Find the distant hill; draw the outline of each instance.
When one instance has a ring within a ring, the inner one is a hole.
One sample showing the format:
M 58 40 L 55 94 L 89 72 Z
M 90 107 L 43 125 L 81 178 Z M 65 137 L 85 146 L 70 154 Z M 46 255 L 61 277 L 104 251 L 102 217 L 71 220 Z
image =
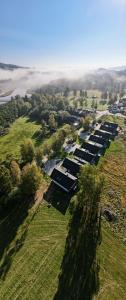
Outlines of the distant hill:
M 28 67 L 25 67 L 19 66 L 12 64 L 10 64 L 0 63 L 0 69 L 5 70 L 11 70 L 20 69 L 18 68 L 23 69 L 21 68 L 25 69 Z

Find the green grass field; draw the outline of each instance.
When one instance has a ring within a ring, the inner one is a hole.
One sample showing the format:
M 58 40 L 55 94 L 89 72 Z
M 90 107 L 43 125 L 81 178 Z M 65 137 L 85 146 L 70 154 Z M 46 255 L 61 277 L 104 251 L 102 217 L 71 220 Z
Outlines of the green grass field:
M 20 149 L 20 146 L 24 140 L 28 138 L 32 138 L 36 130 L 40 129 L 40 125 L 36 125 L 35 123 L 31 122 L 29 122 L 27 118 L 22 118 L 22 117 L 18 119 L 11 125 L 11 126 L 8 134 L 2 137 L 0 137 L 0 157 L 2 160 L 7 156 L 5 155 L 11 154 L 17 157 L 18 157 Z M 34 139 L 33 140 L 34 142 Z
M 54 139 L 54 137 L 60 130 L 60 128 L 58 128 L 56 133 L 52 134 L 53 133 L 49 133 L 47 137 L 46 135 L 46 138 L 37 138 L 39 137 L 35 136 L 35 132 L 39 130 L 41 126 L 39 125 L 38 125 L 34 122 L 29 121 L 29 119 L 25 117 L 21 117 L 15 121 L 11 126 L 7 135 L 0 137 L 0 160 L 2 160 L 3 161 L 6 157 L 7 155 L 11 155 L 15 158 L 19 158 L 20 152 L 20 146 L 23 142 L 25 140 L 29 138 L 32 139 L 33 143 L 35 147 L 39 147 L 41 148 L 45 147 L 47 141 L 50 148 L 53 143 Z M 65 128 L 65 124 L 64 126 L 61 128 Z
M 12 263 L 8 271 L 4 280 L 5 281 L 1 280 L 0 287 L 0 300 L 11 299 L 48 299 L 46 300 L 52 299 L 57 287 L 57 280 L 63 253 L 67 229 L 68 215 L 64 216 L 59 212 L 53 208 L 48 208 L 45 203 L 41 204 L 37 213 L 34 217 L 29 226 L 22 246 L 19 251 L 15 252 L 14 257 L 12 257 Z M 8 229 L 10 235 L 16 225 L 15 222 L 15 211 L 12 217 L 12 221 L 13 227 Z M 18 239 L 21 231 L 20 227 L 23 225 L 21 225 L 18 230 L 15 237 L 9 247 L 12 248 L 15 240 Z M 24 223 L 24 225 L 27 221 L 27 217 Z

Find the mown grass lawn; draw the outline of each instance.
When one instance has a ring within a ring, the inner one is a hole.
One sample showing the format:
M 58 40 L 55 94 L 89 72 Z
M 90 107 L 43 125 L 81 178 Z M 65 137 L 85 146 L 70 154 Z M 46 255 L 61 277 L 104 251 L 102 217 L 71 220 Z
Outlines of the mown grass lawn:
M 33 136 L 36 130 L 40 129 L 40 125 L 36 125 L 35 123 L 31 122 L 29 122 L 28 118 L 24 117 L 25 118 L 21 117 L 22 118 L 17 119 L 11 126 L 8 134 L 2 137 L 0 137 L 0 159 L 5 159 L 6 155 L 13 155 L 17 157 L 19 156 L 20 146 L 25 139 L 29 138 L 33 138 Z M 35 141 L 34 138 L 33 141 Z
M 21 299 L 48 299 L 46 300 L 52 299 L 57 287 L 57 283 L 60 266 L 64 250 L 65 241 L 67 230 L 68 218 L 68 214 L 65 216 L 53 208 L 48 208 L 46 203 L 41 204 L 37 213 L 34 217 L 30 224 L 22 246 L 18 252 L 12 257 L 12 263 L 7 273 L 5 278 L 0 283 L 0 300 Z M 20 232 L 20 228 L 19 226 L 14 240 L 19 238 Z M 13 227 L 9 229 L 10 233 L 13 231 L 14 223 Z M 14 242 L 13 241 L 9 247 L 12 248 Z M 13 224 L 15 217 L 15 211 L 13 217 Z M 24 223 L 27 221 L 27 217 Z
M 126 246 L 119 242 L 119 240 L 114 236 L 113 235 L 109 226 L 106 226 L 102 224 L 102 243 L 100 247 L 99 253 L 100 265 L 100 289 L 98 295 L 93 299 L 98 300 L 125 300 L 126 298 L 126 286 L 125 282 L 126 274 Z

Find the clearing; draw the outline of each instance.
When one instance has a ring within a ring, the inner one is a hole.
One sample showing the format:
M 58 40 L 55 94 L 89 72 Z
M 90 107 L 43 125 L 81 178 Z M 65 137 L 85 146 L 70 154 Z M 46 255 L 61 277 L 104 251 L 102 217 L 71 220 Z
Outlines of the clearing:
M 6 155 L 13 155 L 17 157 L 19 156 L 20 146 L 25 139 L 30 138 L 32 139 L 33 136 L 37 129 L 38 130 L 40 127 L 40 125 L 36 125 L 35 123 L 29 121 L 29 119 L 25 117 L 20 117 L 22 118 L 17 119 L 11 126 L 7 135 L 0 137 L 0 157 L 2 160 L 5 159 Z M 35 140 L 36 139 L 33 139 L 33 143 Z

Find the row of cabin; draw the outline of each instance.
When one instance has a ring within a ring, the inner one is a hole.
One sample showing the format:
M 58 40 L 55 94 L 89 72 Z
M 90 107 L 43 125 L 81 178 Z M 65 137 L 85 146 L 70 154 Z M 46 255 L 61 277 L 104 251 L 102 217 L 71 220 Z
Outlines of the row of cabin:
M 70 192 L 76 190 L 78 174 L 82 165 L 87 164 L 93 164 L 97 165 L 101 155 L 104 155 L 106 148 L 109 147 L 110 143 L 115 137 L 118 133 L 118 124 L 113 123 L 109 122 L 103 122 L 105 123 L 100 126 L 99 130 L 96 130 L 93 135 L 90 135 L 89 139 L 86 141 L 84 141 L 80 148 L 76 148 L 73 154 L 75 158 L 68 158 L 70 157 L 65 158 L 61 166 L 59 167 L 55 167 L 52 172 L 51 177 L 54 183 L 57 185 L 66 192 Z

